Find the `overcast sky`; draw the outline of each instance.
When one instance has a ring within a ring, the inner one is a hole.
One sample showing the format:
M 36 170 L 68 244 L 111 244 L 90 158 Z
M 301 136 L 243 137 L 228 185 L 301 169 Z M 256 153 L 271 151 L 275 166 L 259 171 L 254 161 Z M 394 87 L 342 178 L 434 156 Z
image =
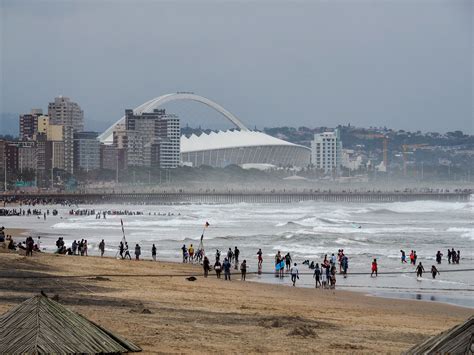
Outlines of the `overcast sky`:
M 400 129 L 444 132 L 459 129 L 474 134 L 473 101 L 473 0 L 365 1 L 230 1 L 83 1 L 1 0 L 1 45 L 0 50 L 1 82 L 0 113 L 23 113 L 34 107 L 47 108 L 47 102 L 59 94 L 71 97 L 84 108 L 87 128 L 97 130 L 104 129 L 122 116 L 125 108 L 132 108 L 156 96 L 177 91 L 191 91 L 214 100 L 232 112 L 250 127 L 279 126 L 333 126 L 349 123 L 360 126 L 385 126 Z M 0 134 L 9 125 L 4 115 L 0 127 Z

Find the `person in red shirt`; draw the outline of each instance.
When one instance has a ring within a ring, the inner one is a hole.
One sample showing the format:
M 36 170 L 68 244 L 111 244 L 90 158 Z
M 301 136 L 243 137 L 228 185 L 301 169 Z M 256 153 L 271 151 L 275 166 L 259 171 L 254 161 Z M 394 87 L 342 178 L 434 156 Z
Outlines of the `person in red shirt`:
M 374 257 L 371 267 L 372 274 L 371 272 L 371 277 L 373 277 L 374 272 L 376 277 L 377 277 L 378 270 L 377 261 Z

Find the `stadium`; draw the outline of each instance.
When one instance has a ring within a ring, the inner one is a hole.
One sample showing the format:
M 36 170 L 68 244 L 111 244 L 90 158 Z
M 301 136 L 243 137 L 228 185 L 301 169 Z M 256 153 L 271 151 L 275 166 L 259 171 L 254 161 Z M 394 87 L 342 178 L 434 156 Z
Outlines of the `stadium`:
M 134 114 L 140 114 L 146 112 L 151 112 L 155 109 L 171 101 L 180 100 L 189 100 L 203 104 L 215 110 L 232 123 L 236 129 L 232 130 L 213 132 L 209 134 L 193 135 L 189 137 L 181 136 L 181 158 L 183 164 L 197 167 L 204 165 L 215 167 L 223 167 L 234 164 L 242 166 L 249 165 L 256 166 L 260 165 L 265 166 L 285 167 L 289 166 L 298 167 L 306 167 L 310 162 L 311 152 L 309 148 L 282 140 L 257 131 L 251 131 L 234 115 L 218 104 L 204 97 L 189 93 L 174 93 L 160 96 L 145 103 L 134 109 Z M 125 115 L 98 138 L 105 144 L 111 144 L 113 140 L 113 132 L 115 125 L 125 123 Z

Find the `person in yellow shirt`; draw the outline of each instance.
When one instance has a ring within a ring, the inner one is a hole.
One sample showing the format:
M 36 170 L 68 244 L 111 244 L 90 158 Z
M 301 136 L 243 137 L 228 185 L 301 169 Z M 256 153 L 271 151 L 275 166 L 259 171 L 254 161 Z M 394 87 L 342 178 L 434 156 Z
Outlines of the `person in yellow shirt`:
M 193 244 L 190 244 L 190 247 L 188 248 L 189 256 L 189 261 L 192 262 L 193 262 L 194 256 L 194 249 Z

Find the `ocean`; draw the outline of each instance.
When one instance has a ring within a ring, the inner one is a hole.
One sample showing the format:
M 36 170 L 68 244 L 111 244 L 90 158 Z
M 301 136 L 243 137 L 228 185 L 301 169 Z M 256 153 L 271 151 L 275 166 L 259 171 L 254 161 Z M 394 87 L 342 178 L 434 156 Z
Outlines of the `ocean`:
M 88 239 L 90 254 L 97 254 L 100 240 L 105 239 L 107 256 L 114 256 L 122 236 L 120 219 L 124 224 L 126 237 L 132 253 L 136 242 L 142 247 L 142 257 L 151 259 L 151 244 L 156 243 L 158 259 L 169 261 L 180 261 L 182 244 L 198 246 L 204 230 L 204 247 L 213 264 L 216 248 L 224 255 L 228 249 L 237 246 L 241 252 L 240 260 L 246 259 L 251 273 L 257 271 L 257 252 L 260 247 L 264 255 L 263 270 L 270 273 L 253 277 L 254 281 L 290 284 L 288 276 L 281 280 L 272 275 L 275 254 L 279 250 L 284 254 L 289 253 L 298 264 L 301 275 L 297 286 L 315 287 L 310 268 L 301 264 L 305 260 L 321 263 L 325 254 L 332 255 L 342 248 L 349 259 L 349 274 L 347 278 L 337 277 L 337 288 L 364 292 L 376 296 L 417 299 L 449 303 L 474 308 L 474 199 L 468 202 L 445 202 L 427 201 L 384 203 L 335 203 L 307 202 L 288 204 L 234 204 L 216 205 L 200 204 L 178 205 L 121 205 L 35 206 L 43 211 L 55 209 L 59 212 L 57 216 L 49 215 L 46 219 L 34 217 L 0 217 L 0 224 L 13 228 L 30 228 L 33 236 L 42 235 L 42 246 L 48 251 L 54 251 L 56 238 L 63 236 L 68 247 L 74 239 Z M 94 216 L 76 216 L 68 214 L 70 209 L 120 210 L 139 211 L 144 215 L 109 216 L 99 219 Z M 404 249 L 408 256 L 411 250 L 415 250 L 426 271 L 421 281 L 415 278 L 413 265 L 400 263 L 400 249 Z M 460 265 L 447 264 L 447 248 L 453 248 L 462 252 Z M 380 274 L 376 279 L 368 276 L 372 259 L 377 258 Z M 441 274 L 433 281 L 430 273 L 431 265 L 436 265 Z M 435 264 L 435 254 L 439 249 L 444 255 L 442 265 Z M 211 225 L 204 229 L 206 222 Z

